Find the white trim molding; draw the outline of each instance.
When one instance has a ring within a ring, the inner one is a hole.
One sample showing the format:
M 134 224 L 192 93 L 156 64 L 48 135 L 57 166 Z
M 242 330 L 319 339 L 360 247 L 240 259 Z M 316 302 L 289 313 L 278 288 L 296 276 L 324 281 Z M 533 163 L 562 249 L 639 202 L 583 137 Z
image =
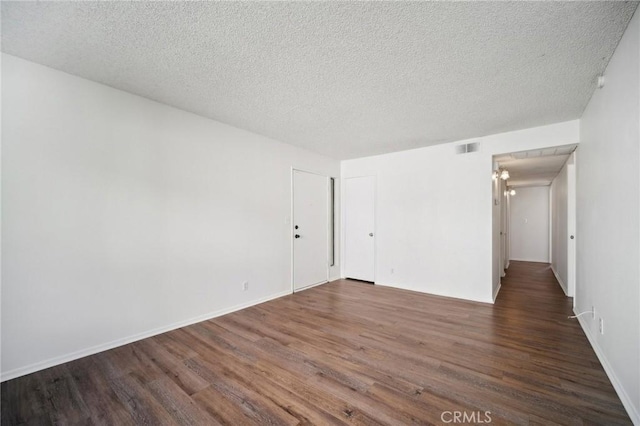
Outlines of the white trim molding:
M 490 304 L 494 304 L 494 300 L 491 298 L 466 298 L 449 294 L 435 292 L 433 291 L 426 292 L 424 291 L 418 290 L 413 287 L 406 285 L 394 283 L 395 284 L 383 283 L 377 281 L 373 284 L 381 286 L 395 288 L 403 290 L 415 292 L 419 294 L 435 296 L 440 297 L 444 297 L 450 299 L 454 299 L 473 302 L 483 303 Z
M 640 415 L 636 409 L 631 399 L 628 395 L 625 390 L 607 359 L 604 353 L 593 336 L 588 326 L 583 317 L 578 317 L 578 320 L 587 338 L 598 358 L 604 370 L 612 384 L 628 414 L 631 420 L 634 425 L 640 425 Z
M 551 265 L 551 269 L 556 279 L 563 291 L 566 296 L 568 297 L 568 293 L 566 284 L 562 280 L 552 264 Z
M 294 290 L 293 293 L 299 293 L 306 290 L 331 282 L 332 281 L 323 281 L 318 283 L 309 285 L 305 287 Z
M 495 303 L 496 299 L 501 288 L 501 283 L 499 283 L 493 294 L 493 303 Z

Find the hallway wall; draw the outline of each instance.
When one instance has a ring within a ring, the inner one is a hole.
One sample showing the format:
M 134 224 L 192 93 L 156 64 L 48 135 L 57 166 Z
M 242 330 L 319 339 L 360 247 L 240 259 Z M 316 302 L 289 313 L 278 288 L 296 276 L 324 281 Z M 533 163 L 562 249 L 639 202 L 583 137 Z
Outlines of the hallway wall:
M 552 268 L 560 285 L 565 293 L 568 294 L 568 287 L 569 283 L 568 278 L 568 237 L 569 233 L 568 228 L 568 163 L 574 158 L 571 157 L 551 184 L 551 248 L 551 260 Z

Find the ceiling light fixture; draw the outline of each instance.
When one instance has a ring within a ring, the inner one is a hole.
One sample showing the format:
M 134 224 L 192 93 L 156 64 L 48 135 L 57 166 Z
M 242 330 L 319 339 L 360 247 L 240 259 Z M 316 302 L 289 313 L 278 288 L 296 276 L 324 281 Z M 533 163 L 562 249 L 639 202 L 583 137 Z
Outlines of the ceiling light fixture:
M 507 170 L 501 170 L 500 175 L 500 177 L 501 179 L 506 181 L 507 180 L 510 178 L 509 171 Z

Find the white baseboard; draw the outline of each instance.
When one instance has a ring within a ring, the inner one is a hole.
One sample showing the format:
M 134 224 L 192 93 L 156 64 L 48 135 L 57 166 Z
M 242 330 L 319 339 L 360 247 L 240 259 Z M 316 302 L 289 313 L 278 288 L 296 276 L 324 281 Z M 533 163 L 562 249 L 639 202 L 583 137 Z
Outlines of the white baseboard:
M 551 265 L 551 269 L 555 277 L 563 291 L 566 296 L 568 296 L 568 293 L 566 285 L 560 277 L 553 265 Z
M 412 287 L 399 284 L 391 284 L 383 283 L 376 281 L 375 284 L 376 285 L 395 288 L 411 291 L 428 295 L 431 295 L 456 299 L 467 301 L 477 302 L 484 303 L 492 304 L 495 302 L 491 298 L 483 299 L 478 299 L 466 298 L 449 294 L 430 291 L 428 292 L 416 289 Z
M 501 288 L 501 283 L 499 283 L 493 294 L 493 301 L 495 304 L 495 301 L 499 292 Z
M 530 259 L 525 259 L 511 258 L 510 261 L 519 261 L 524 262 L 543 263 L 549 263 L 549 261 L 548 260 Z
M 586 321 L 583 317 L 578 317 L 578 321 L 582 328 L 608 377 L 617 393 L 631 420 L 634 425 L 640 425 L 640 415 L 637 408 L 627 393 L 617 377 L 617 376 L 591 332 Z M 578 314 L 574 311 L 576 315 Z
M 50 359 L 14 369 L 0 374 L 0 383 L 9 380 L 81 358 L 121 346 L 160 334 L 237 311 L 262 303 L 291 294 L 290 290 L 289 290 L 228 308 L 212 312 L 157 328 L 103 344 L 97 345 L 71 353 L 56 357 Z
M 310 289 L 321 285 L 326 284 L 331 281 L 323 281 L 321 282 L 307 286 L 302 288 L 296 289 L 295 288 L 294 293 L 298 293 L 302 291 Z

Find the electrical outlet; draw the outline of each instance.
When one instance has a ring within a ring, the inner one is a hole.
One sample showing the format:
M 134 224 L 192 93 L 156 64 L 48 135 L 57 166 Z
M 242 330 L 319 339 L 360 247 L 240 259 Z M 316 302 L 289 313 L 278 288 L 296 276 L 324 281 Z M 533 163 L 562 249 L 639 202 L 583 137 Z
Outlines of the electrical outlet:
M 595 308 L 596 307 L 592 306 L 591 313 L 592 319 L 595 319 Z
M 243 284 L 243 291 L 247 291 L 249 288 L 249 283 L 248 281 L 244 281 Z
M 599 321 L 599 331 L 602 336 L 604 333 L 604 322 L 603 318 L 600 318 Z

